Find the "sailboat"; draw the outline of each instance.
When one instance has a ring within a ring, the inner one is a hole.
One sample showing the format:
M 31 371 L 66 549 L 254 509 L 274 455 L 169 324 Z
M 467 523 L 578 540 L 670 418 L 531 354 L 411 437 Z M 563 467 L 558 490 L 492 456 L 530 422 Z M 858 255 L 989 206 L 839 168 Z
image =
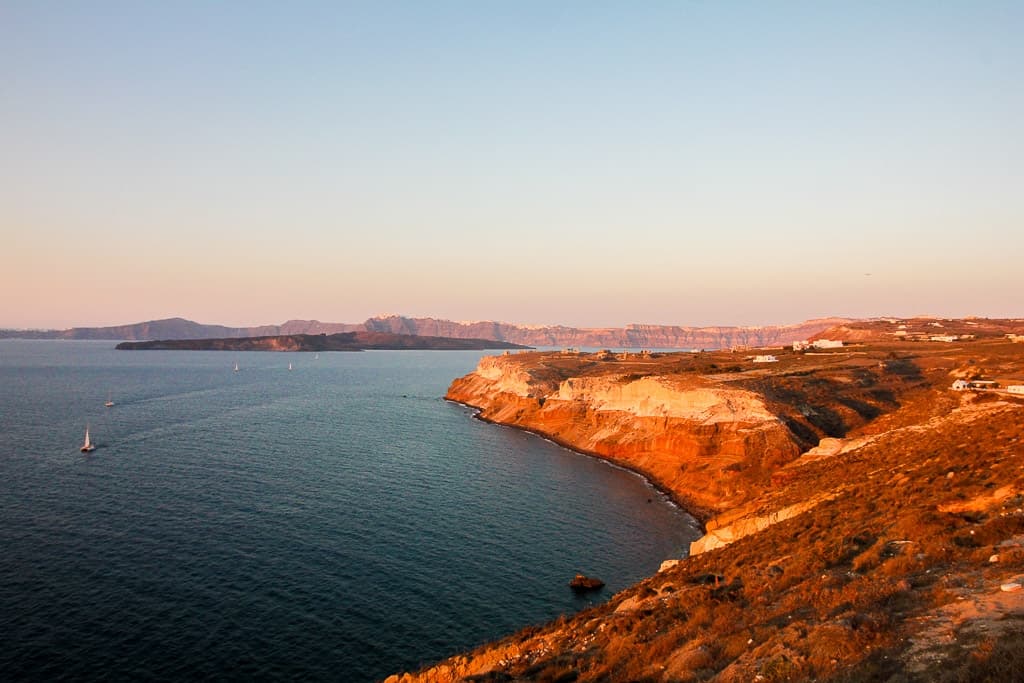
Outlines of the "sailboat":
M 292 363 L 289 363 L 288 366 L 288 370 L 290 371 L 294 370 L 293 369 Z
M 112 401 L 112 397 L 110 392 L 108 392 L 108 398 L 106 402 L 104 404 L 105 407 L 112 407 L 116 404 Z
M 80 447 L 80 451 L 84 453 L 89 452 L 95 450 L 95 445 L 91 443 L 90 437 L 88 424 L 85 431 L 85 436 L 83 445 Z
M 319 360 L 319 355 L 317 352 L 315 355 L 315 360 Z
M 237 360 L 234 364 L 233 372 L 238 372 L 239 370 L 239 366 Z

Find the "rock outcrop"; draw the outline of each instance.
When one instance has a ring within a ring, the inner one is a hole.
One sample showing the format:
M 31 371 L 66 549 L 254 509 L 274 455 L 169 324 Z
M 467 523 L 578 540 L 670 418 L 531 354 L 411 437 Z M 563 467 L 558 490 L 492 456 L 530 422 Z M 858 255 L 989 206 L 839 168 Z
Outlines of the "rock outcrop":
M 1024 592 L 1024 398 L 994 391 L 956 392 L 949 389 L 950 372 L 981 364 L 1007 383 L 1024 379 L 1024 350 L 1010 340 L 988 338 L 958 347 L 928 342 L 899 342 L 819 353 L 781 352 L 770 370 L 732 353 L 627 357 L 598 354 L 517 354 L 483 362 L 477 371 L 453 383 L 448 397 L 479 407 L 482 418 L 537 431 L 646 473 L 682 501 L 703 502 L 707 533 L 688 558 L 664 561 L 658 573 L 601 604 L 411 673 L 389 678 L 402 683 L 478 680 L 672 681 L 831 680 L 1017 680 L 1023 662 L 1024 638 L 1019 628 Z
M 605 584 L 603 581 L 595 577 L 591 577 L 581 574 L 577 574 L 569 583 L 569 587 L 576 592 L 586 592 L 600 590 Z
M 764 478 L 769 470 L 797 457 L 802 449 L 784 422 L 767 405 L 763 397 L 742 387 L 697 376 L 642 376 L 620 371 L 611 363 L 608 373 L 566 376 L 557 365 L 559 354 L 532 353 L 483 358 L 475 372 L 453 382 L 446 397 L 479 409 L 479 418 L 538 432 L 564 445 L 611 460 L 641 473 L 698 516 L 741 503 L 752 489 L 751 484 Z

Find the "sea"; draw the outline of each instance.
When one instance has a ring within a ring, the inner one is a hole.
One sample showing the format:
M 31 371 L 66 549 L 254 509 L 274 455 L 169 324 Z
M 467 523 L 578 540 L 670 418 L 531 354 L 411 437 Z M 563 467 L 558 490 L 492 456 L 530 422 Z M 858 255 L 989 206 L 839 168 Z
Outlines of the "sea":
M 700 532 L 696 522 L 637 475 L 524 432 L 475 420 L 473 409 L 442 399 L 451 380 L 471 371 L 486 351 L 391 351 L 310 353 L 161 351 L 116 351 L 113 342 L 4 340 L 0 342 L 0 667 L 4 680 L 229 680 L 376 681 L 595 604 L 656 571 L 662 559 L 682 557 Z M 567 585 L 577 572 L 601 578 L 608 585 L 598 594 L 575 595 Z M 96 450 L 79 452 L 87 425 Z

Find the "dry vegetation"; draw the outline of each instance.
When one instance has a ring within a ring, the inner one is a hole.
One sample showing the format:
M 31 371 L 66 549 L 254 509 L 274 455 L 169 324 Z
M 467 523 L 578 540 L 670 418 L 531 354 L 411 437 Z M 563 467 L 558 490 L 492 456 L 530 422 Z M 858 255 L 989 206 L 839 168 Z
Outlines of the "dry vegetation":
M 719 549 L 692 557 L 613 597 L 608 603 L 539 628 L 531 628 L 452 662 L 445 676 L 437 668 L 424 670 L 421 680 L 536 681 L 946 681 L 1024 681 L 1024 591 L 1004 592 L 1000 586 L 1024 579 L 1024 399 L 997 392 L 952 392 L 948 387 L 955 376 L 987 376 L 1024 383 L 1024 344 L 981 340 L 955 345 L 898 342 L 812 356 L 785 352 L 771 369 L 753 367 L 735 354 L 701 354 L 639 361 L 631 372 L 726 373 L 726 378 L 767 397 L 787 419 L 794 436 L 807 448 L 826 435 L 857 446 L 833 456 L 801 458 L 776 470 L 747 510 L 769 511 L 820 496 L 824 501 L 803 513 Z

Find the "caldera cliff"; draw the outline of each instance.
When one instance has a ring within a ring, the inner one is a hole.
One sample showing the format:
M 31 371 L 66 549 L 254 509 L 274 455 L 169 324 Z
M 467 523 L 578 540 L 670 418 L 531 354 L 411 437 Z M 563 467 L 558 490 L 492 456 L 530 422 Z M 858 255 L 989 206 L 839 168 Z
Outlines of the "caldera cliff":
M 767 350 L 749 353 L 645 354 L 516 353 L 483 360 L 475 372 L 452 383 L 447 397 L 478 408 L 480 418 L 533 431 L 646 474 L 704 521 L 706 533 L 686 558 L 668 558 L 657 574 L 611 597 L 607 602 L 390 680 L 408 682 L 501 681 L 1019 681 L 1024 665 L 1024 431 L 1024 379 L 1024 345 L 969 320 L 976 333 L 951 341 L 876 341 L 820 351 Z
M 692 373 L 649 375 L 636 372 L 651 368 L 650 356 L 594 354 L 587 355 L 538 353 L 483 358 L 475 372 L 453 382 L 446 397 L 479 409 L 479 418 L 534 431 L 572 448 L 606 458 L 641 473 L 699 517 L 740 503 L 772 470 L 796 457 L 802 449 L 782 419 L 769 409 L 763 396 L 742 387 Z

